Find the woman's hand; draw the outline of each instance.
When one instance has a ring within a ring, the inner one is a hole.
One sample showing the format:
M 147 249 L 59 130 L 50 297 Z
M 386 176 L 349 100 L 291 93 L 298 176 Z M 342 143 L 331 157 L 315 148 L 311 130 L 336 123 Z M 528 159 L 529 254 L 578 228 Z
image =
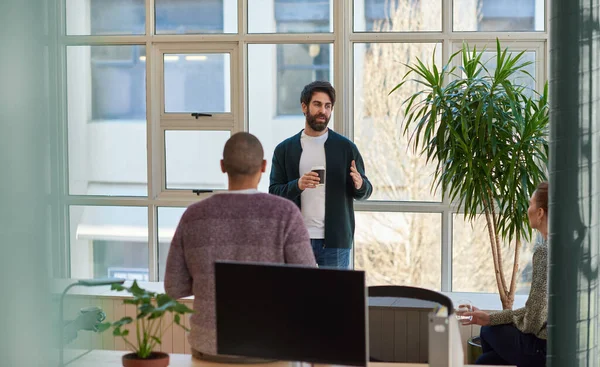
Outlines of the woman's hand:
M 470 316 L 473 318 L 469 321 L 467 320 L 463 320 L 462 325 L 473 325 L 473 324 L 482 326 L 486 326 L 490 325 L 490 315 L 487 313 L 473 306 L 473 311 L 461 312 L 457 312 L 458 315 L 463 316 Z

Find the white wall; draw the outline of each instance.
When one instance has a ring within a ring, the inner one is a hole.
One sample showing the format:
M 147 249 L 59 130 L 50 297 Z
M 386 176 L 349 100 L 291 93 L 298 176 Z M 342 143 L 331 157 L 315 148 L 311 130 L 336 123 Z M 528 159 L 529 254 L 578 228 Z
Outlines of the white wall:
M 74 194 L 85 194 L 90 180 L 89 161 L 90 154 L 87 148 L 89 143 L 88 136 L 88 122 L 91 117 L 91 86 L 90 47 L 67 47 L 67 101 L 69 172 L 69 193 Z M 75 208 L 70 209 L 70 222 L 72 230 L 70 234 L 70 252 L 71 276 L 78 278 L 88 278 L 92 276 L 91 257 L 91 241 L 76 239 L 74 230 L 81 219 L 83 212 L 82 208 Z M 88 34 L 90 29 L 89 8 L 89 1 L 67 0 L 67 9 L 73 13 L 67 13 L 67 28 L 70 33 L 81 34 Z M 88 16 L 81 16 L 81 14 L 88 14 Z
M 90 179 L 88 172 L 89 162 L 87 151 L 88 140 L 87 123 L 91 116 L 91 81 L 90 58 L 90 47 L 85 46 L 79 47 L 67 47 L 67 100 L 68 106 L 67 110 L 68 126 L 69 178 L 69 185 L 70 193 L 75 194 L 82 194 L 86 192 L 87 186 Z
M 224 33 L 236 33 L 238 29 L 237 19 L 238 17 L 238 0 L 223 0 L 224 12 Z
M 274 0 L 253 0 L 249 2 L 248 9 L 248 23 L 249 33 L 271 33 L 276 31 Z
M 81 35 L 88 35 L 91 29 L 90 4 L 90 0 L 66 0 L 66 10 L 67 32 L 68 34 Z
M 88 164 L 90 168 L 88 175 L 90 182 L 110 182 L 134 184 L 145 184 L 147 180 L 146 139 L 146 126 L 145 121 L 126 123 L 105 121 L 96 123 L 86 123 L 88 132 L 88 146 L 82 148 L 88 151 Z

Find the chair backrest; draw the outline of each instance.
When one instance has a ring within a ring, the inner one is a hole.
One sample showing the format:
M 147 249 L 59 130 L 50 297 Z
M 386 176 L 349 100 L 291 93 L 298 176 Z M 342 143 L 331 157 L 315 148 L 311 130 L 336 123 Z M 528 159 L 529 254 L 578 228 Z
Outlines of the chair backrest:
M 368 297 L 386 297 L 401 298 L 416 299 L 425 301 L 434 302 L 446 307 L 448 310 L 448 314 L 452 314 L 454 311 L 452 302 L 450 298 L 438 292 L 427 289 L 407 286 L 368 286 Z

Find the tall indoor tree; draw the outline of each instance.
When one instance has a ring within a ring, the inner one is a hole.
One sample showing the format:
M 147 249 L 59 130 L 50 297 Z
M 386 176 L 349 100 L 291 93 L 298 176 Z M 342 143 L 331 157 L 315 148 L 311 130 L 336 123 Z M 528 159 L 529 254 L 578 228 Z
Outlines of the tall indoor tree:
M 401 82 L 390 93 L 394 93 L 410 80 L 416 81 L 424 87 L 406 100 L 403 133 L 410 136 L 410 143 L 415 150 L 426 155 L 428 163 L 435 164 L 432 189 L 440 188 L 443 195 L 459 205 L 467 220 L 472 221 L 481 215 L 485 216 L 492 252 L 495 277 L 502 305 L 505 310 L 513 307 L 522 242 L 531 238 L 531 230 L 527 223 L 527 213 L 529 198 L 538 183 L 546 179 L 548 111 L 547 96 L 547 82 L 541 93 L 524 86 L 523 79 L 534 79 L 525 69 L 531 63 L 523 60 L 524 52 L 512 53 L 496 42 L 495 70 L 489 71 L 483 59 L 485 50 L 479 51 L 464 44 L 462 50 L 454 54 L 440 71 L 433 61 L 429 67 L 417 58 Z M 507 241 L 514 249 L 514 261 L 509 281 L 507 280 L 502 257 L 502 241 Z M 458 66 L 455 59 L 462 56 L 462 64 Z

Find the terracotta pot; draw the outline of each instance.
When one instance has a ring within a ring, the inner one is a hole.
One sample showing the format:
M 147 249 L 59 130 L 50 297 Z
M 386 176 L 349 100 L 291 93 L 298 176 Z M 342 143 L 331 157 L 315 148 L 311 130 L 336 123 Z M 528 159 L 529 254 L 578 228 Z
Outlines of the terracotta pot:
M 169 364 L 169 355 L 165 353 L 161 352 L 152 352 L 148 358 L 142 359 L 138 357 L 136 353 L 130 353 L 123 355 L 122 359 L 122 363 L 124 367 L 167 367 Z

